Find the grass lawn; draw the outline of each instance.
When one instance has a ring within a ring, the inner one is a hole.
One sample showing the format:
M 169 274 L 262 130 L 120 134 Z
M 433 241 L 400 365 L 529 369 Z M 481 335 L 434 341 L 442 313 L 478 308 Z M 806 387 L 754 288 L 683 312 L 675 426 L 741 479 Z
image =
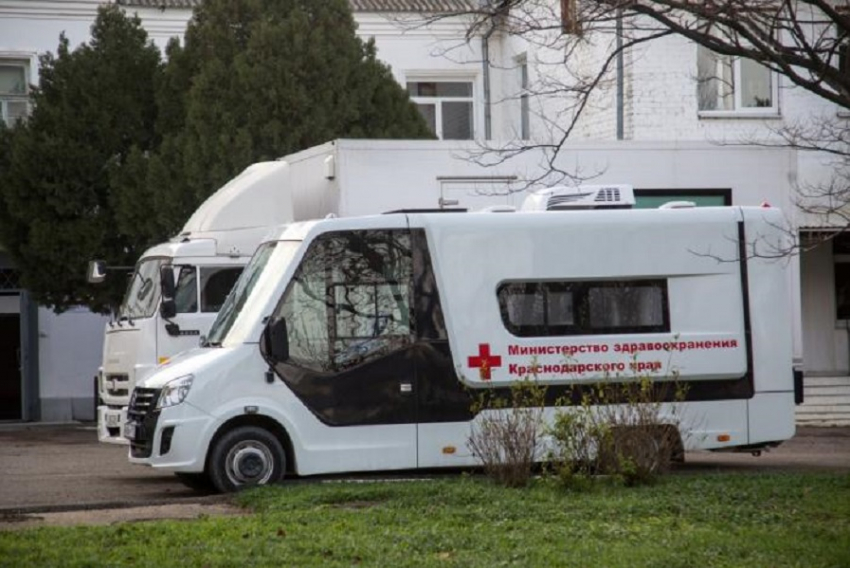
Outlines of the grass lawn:
M 481 478 L 449 477 L 433 481 L 354 483 L 294 484 L 249 491 L 237 496 L 237 501 L 255 512 L 251 516 L 133 523 L 102 527 L 45 528 L 0 532 L 0 566 L 354 566 L 468 566 L 695 567 L 719 566 L 764 567 L 850 567 L 850 477 L 846 474 L 710 474 L 667 476 L 651 487 L 629 488 L 600 484 L 585 492 L 566 491 L 545 480 L 524 489 L 501 489 Z

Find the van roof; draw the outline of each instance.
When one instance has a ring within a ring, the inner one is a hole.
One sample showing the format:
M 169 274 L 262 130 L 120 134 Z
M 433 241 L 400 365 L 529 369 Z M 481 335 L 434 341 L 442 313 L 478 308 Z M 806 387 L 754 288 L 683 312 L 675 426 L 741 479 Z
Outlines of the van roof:
M 411 212 L 388 215 L 376 215 L 332 218 L 292 223 L 281 227 L 270 240 L 303 240 L 314 230 L 325 232 L 336 230 L 357 230 L 403 228 L 425 228 L 432 226 L 476 227 L 485 230 L 498 230 L 503 227 L 534 229 L 560 225 L 565 223 L 594 225 L 605 224 L 652 224 L 726 222 L 737 222 L 747 216 L 757 215 L 781 220 L 781 211 L 775 208 L 723 206 L 679 209 L 628 209 L 553 211 L 472 212 L 447 214 L 432 212 Z

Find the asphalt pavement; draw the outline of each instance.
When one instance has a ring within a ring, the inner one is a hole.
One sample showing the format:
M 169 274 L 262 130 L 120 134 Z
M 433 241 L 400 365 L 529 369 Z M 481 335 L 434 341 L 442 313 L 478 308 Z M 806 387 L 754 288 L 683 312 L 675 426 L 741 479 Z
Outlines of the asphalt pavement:
M 219 496 L 202 496 L 183 486 L 172 474 L 159 472 L 147 467 L 130 464 L 127 459 L 128 447 L 98 443 L 94 426 L 85 424 L 41 425 L 0 424 L 0 514 L 11 514 L 15 512 L 64 511 L 87 509 L 215 501 Z M 819 428 L 808 427 L 799 429 L 796 437 L 757 458 L 747 453 L 736 454 L 701 452 L 688 452 L 685 464 L 676 468 L 676 473 L 711 472 L 813 471 L 836 471 L 850 473 L 850 427 Z

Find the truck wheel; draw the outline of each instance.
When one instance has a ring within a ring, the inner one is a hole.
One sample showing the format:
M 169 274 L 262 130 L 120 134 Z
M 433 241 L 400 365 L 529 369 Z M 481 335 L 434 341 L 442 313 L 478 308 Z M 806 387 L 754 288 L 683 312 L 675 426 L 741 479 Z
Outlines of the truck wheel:
M 209 494 L 215 492 L 216 489 L 208 475 L 204 473 L 185 473 L 179 472 L 174 474 L 182 484 L 190 489 L 202 494 Z
M 285 454 L 282 446 L 275 436 L 263 428 L 252 426 L 242 426 L 229 431 L 216 441 L 210 455 L 209 472 L 212 483 L 220 492 L 234 492 L 250 486 L 270 484 L 281 480 L 285 471 Z

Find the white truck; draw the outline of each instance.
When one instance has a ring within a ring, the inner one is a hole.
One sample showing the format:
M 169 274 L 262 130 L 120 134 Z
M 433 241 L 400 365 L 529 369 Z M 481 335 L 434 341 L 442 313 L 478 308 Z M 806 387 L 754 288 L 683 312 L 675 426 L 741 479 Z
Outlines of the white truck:
M 97 419 L 99 441 L 126 444 L 121 432 L 126 420 L 126 408 L 134 386 L 158 365 L 177 353 L 198 345 L 200 337 L 206 333 L 235 281 L 271 226 L 293 220 L 292 203 L 289 194 L 281 189 L 281 178 L 288 165 L 282 162 L 265 162 L 252 165 L 220 189 L 199 207 L 176 237 L 145 251 L 135 266 L 123 302 L 105 330 L 102 366 L 99 373 Z M 100 263 L 94 263 L 88 277 L 96 282 L 106 276 Z
M 474 420 L 469 391 L 506 388 L 529 374 L 558 392 L 598 382 L 634 379 L 635 372 L 686 384 L 684 402 L 674 399 L 662 408 L 686 449 L 758 451 L 792 437 L 795 431 L 794 408 L 801 386 L 792 369 L 792 321 L 786 263 L 761 254 L 785 245 L 784 219 L 778 209 L 747 207 L 679 208 L 670 209 L 475 213 L 404 213 L 292 223 L 258 249 L 210 329 L 207 346 L 181 354 L 142 381 L 133 392 L 125 433 L 131 441 L 129 461 L 176 473 L 184 480 L 209 481 L 220 491 L 275 482 L 288 475 L 469 466 L 478 462 L 466 445 Z
M 328 215 L 345 216 L 371 214 L 406 208 L 477 208 L 518 203 L 527 172 L 520 166 L 486 168 L 456 156 L 464 151 L 451 143 L 424 141 L 337 140 L 270 162 L 254 164 L 207 199 L 191 217 L 179 235 L 146 251 L 137 263 L 118 314 L 106 327 L 102 364 L 97 381 L 98 440 L 109 443 L 127 443 L 121 433 L 126 419 L 126 408 L 134 386 L 157 366 L 179 352 L 198 345 L 199 338 L 205 334 L 234 281 L 270 228 L 294 220 L 318 219 Z M 89 280 L 96 281 L 104 277 L 104 267 L 96 262 Z M 592 200 L 595 194 L 586 193 L 574 199 Z M 165 302 L 161 289 L 166 286 Z

